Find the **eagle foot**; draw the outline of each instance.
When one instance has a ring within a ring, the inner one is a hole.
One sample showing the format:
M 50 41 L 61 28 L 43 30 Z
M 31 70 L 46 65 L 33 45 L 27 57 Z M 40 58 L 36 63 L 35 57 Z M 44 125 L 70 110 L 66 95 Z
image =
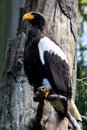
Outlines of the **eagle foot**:
M 44 91 L 47 90 L 43 87 L 45 86 L 41 86 L 40 88 L 39 86 L 36 92 L 34 97 L 33 98 L 34 101 L 36 102 L 40 102 L 44 100 L 45 98 L 45 96 Z
M 48 90 L 43 86 L 39 87 L 38 88 L 33 99 L 33 100 L 39 102 L 37 101 L 45 100 L 45 99 L 49 101 L 52 100 L 58 100 L 59 99 L 60 100 L 67 101 L 67 98 L 64 96 L 52 93 L 49 92 L 52 90 Z

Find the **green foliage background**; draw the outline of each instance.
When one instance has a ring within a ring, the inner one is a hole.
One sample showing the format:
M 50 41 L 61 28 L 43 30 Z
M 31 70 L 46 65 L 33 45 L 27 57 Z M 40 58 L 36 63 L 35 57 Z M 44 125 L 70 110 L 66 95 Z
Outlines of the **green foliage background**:
M 87 55 L 87 45 L 83 45 L 83 42 L 85 41 L 81 40 L 81 39 L 84 31 L 84 23 L 87 23 L 87 10 L 86 12 L 87 8 L 87 0 L 79 0 L 79 4 L 78 19 L 78 37 L 80 40 L 78 40 L 78 42 L 80 57 L 76 60 L 78 60 L 77 63 L 77 85 L 76 89 L 77 87 L 76 96 L 76 104 L 81 114 L 82 115 L 87 116 L 87 64 L 85 60 L 85 57 L 87 57 L 85 54 L 85 51 Z M 84 130 L 87 130 L 87 124 L 83 124 L 84 128 Z

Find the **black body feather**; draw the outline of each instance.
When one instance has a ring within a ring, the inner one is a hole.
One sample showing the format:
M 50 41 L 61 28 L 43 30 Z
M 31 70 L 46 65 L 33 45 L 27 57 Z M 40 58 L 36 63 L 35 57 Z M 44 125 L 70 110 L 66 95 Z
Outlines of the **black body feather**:
M 44 56 L 45 60 L 45 68 L 47 76 L 47 77 L 49 80 L 49 81 L 53 87 L 54 89 L 57 93 L 57 94 L 62 95 L 68 98 L 71 98 L 72 93 L 71 92 L 71 86 L 69 74 L 69 68 L 68 64 L 57 55 L 56 55 L 53 53 L 50 54 L 49 52 L 45 52 Z
M 41 62 L 40 60 L 38 48 L 38 44 L 40 39 L 41 38 L 39 33 L 38 28 L 33 28 L 33 27 L 29 30 L 27 40 L 25 44 L 24 55 L 24 67 L 25 73 L 27 76 L 30 84 L 34 86 L 34 90 L 36 91 L 38 87 L 40 87 L 42 84 L 43 78 L 45 74 L 44 73 L 44 69 L 43 69 L 44 67 Z

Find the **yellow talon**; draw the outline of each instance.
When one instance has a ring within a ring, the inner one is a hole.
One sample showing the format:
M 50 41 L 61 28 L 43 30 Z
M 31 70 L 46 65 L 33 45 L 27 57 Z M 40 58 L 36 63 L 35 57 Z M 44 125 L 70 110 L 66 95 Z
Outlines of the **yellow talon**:
M 47 97 L 49 95 L 50 91 L 48 90 L 46 90 L 45 93 L 45 97 Z

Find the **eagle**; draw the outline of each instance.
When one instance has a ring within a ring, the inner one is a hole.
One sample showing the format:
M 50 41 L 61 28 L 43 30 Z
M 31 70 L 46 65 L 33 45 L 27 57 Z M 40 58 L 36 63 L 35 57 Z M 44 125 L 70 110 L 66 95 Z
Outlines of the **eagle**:
M 29 13 L 25 13 L 23 16 L 23 20 L 27 20 L 28 21 L 30 26 L 28 32 L 27 39 L 25 43 L 24 54 L 24 70 L 27 77 L 30 85 L 34 86 L 34 92 L 37 92 L 37 90 L 43 90 L 45 99 L 46 98 L 48 98 L 49 101 L 52 99 L 52 103 L 54 107 L 54 108 L 63 113 L 67 113 L 68 98 L 70 101 L 72 97 L 72 89 L 71 84 L 70 73 L 69 64 L 66 56 L 64 52 L 58 43 L 57 43 L 53 40 L 44 34 L 44 30 L 46 23 L 46 19 L 44 15 L 38 12 L 33 11 Z M 62 106 L 57 108 L 54 104 L 54 100 L 56 97 L 57 99 L 58 97 L 59 103 Z M 40 100 L 42 95 L 41 93 L 38 100 Z M 44 87 L 44 88 L 42 87 L 43 85 Z M 47 97 L 50 97 L 50 100 L 49 98 Z

